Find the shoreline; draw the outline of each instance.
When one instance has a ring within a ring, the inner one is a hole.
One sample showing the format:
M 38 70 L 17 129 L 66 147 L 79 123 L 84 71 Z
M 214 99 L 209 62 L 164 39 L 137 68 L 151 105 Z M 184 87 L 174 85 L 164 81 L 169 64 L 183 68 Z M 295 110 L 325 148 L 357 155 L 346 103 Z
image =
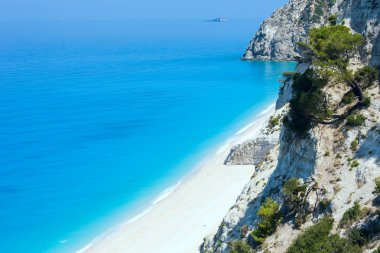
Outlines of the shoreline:
M 224 216 L 235 201 L 237 196 L 254 172 L 254 166 L 225 166 L 223 163 L 231 148 L 235 145 L 249 139 L 255 138 L 274 111 L 276 105 L 272 103 L 259 113 L 248 117 L 242 128 L 230 134 L 226 139 L 208 150 L 190 171 L 174 185 L 168 187 L 159 193 L 149 206 L 109 231 L 102 234 L 80 249 L 76 253 L 101 252 L 123 252 L 127 251 L 137 253 L 146 251 L 163 252 L 198 252 L 198 248 L 208 234 L 215 232 Z M 179 238 L 174 241 L 167 238 L 171 234 Z M 190 216 L 182 217 L 184 212 L 190 212 Z M 186 228 L 179 232 L 178 224 Z M 155 231 L 164 225 L 171 225 L 163 227 L 163 231 Z M 209 188 L 213 187 L 214 191 L 208 192 Z M 192 228 L 196 223 L 198 225 L 196 229 Z M 178 205 L 179 201 L 184 205 Z M 215 206 L 220 208 L 215 210 Z M 195 223 L 191 221 L 195 219 Z

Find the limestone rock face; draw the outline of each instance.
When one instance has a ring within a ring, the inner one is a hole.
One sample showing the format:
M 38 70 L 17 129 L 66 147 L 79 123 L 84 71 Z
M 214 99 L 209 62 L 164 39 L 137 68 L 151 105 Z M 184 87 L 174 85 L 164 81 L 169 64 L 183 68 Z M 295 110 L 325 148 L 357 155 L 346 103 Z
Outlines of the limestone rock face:
M 366 39 L 366 43 L 361 52 L 361 62 L 369 63 L 373 66 L 380 67 L 380 38 L 379 34 L 380 28 L 380 0 L 298 0 L 290 0 L 288 4 L 274 12 L 271 17 L 265 20 L 249 44 L 243 57 L 244 60 L 294 60 L 300 55 L 296 43 L 300 41 L 305 41 L 310 28 L 327 24 L 327 18 L 333 14 L 338 14 L 338 23 L 344 22 L 345 25 L 350 27 L 356 32 L 362 34 Z
M 356 32 L 362 34 L 366 39 L 366 43 L 361 52 L 362 62 L 375 66 L 380 67 L 380 38 L 379 34 L 380 30 L 380 0 L 346 0 L 348 1 L 339 0 L 337 4 L 338 17 L 338 21 L 344 20 L 344 23 Z
M 228 156 L 225 161 L 225 165 L 257 165 L 264 160 L 267 156 L 270 150 L 278 143 L 278 139 L 258 138 L 253 140 L 249 140 L 243 143 L 239 144 L 232 148 Z
M 317 26 L 325 22 L 329 14 L 329 10 L 332 6 L 334 1 L 310 0 L 290 0 L 288 4 L 274 12 L 271 17 L 264 21 L 258 31 L 249 44 L 243 59 L 250 60 L 256 59 L 259 60 L 293 60 L 299 55 L 296 45 L 297 41 L 305 41 L 307 35 L 307 31 L 312 27 Z

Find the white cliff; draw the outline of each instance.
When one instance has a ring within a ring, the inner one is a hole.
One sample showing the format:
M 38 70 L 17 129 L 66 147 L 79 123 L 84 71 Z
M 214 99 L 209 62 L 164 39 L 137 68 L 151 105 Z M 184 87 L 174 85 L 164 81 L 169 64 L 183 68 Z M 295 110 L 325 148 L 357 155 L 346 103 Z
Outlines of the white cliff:
M 281 124 L 275 128 L 268 122 L 261 131 L 260 139 L 249 140 L 234 147 L 225 161 L 226 165 L 253 164 L 257 169 L 221 223 L 218 231 L 206 237 L 201 248 L 201 252 L 225 253 L 230 251 L 230 243 L 238 239 L 251 240 L 249 234 L 255 227 L 258 221 L 257 211 L 265 198 L 270 197 L 283 204 L 282 189 L 284 182 L 293 177 L 301 179 L 307 188 L 307 195 L 305 199 L 305 207 L 309 214 L 299 228 L 291 219 L 283 221 L 274 234 L 267 238 L 259 252 L 269 252 L 278 253 L 285 252 L 295 238 L 306 228 L 327 213 L 337 222 L 341 219 L 344 213 L 356 200 L 370 214 L 352 225 L 377 232 L 372 242 L 364 252 L 371 252 L 374 247 L 380 244 L 380 217 L 375 213 L 376 207 L 374 191 L 374 179 L 380 176 L 380 94 L 379 83 L 377 82 L 365 91 L 371 99 L 370 107 L 359 110 L 366 118 L 365 123 L 359 127 L 348 127 L 344 119 L 331 124 L 319 124 L 312 129 L 309 136 L 305 138 L 297 138 L 293 132 Z M 333 1 L 291 0 L 288 4 L 276 11 L 260 28 L 248 47 L 245 59 L 260 59 L 291 60 L 298 56 L 295 42 L 305 40 L 308 29 L 326 23 L 327 16 L 337 13 L 338 20 L 364 36 L 366 41 L 355 64 L 355 68 L 366 63 L 378 68 L 380 64 L 380 41 L 379 34 L 380 0 L 341 0 Z M 276 112 L 273 117 L 282 118 L 289 110 L 289 101 L 293 98 L 292 80 L 288 79 L 280 91 L 276 106 Z M 341 97 L 350 89 L 345 84 L 331 82 L 323 89 L 330 98 L 333 106 L 338 106 Z M 298 65 L 297 71 L 303 73 L 309 66 L 306 62 Z M 334 231 L 344 236 L 346 230 L 338 227 L 335 222 Z M 348 109 L 350 104 L 337 109 L 338 114 Z M 352 142 L 357 143 L 354 149 Z

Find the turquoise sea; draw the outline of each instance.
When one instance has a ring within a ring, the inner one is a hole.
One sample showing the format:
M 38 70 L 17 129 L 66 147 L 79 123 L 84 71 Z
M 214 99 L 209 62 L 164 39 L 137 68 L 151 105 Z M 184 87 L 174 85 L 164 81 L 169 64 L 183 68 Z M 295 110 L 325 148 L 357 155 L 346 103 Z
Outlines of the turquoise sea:
M 276 100 L 282 72 L 294 70 L 296 63 L 276 62 L 242 62 L 240 57 L 259 24 L 257 20 L 233 21 L 222 23 L 196 21 L 102 21 L 0 22 L 0 131 L 0 252 L 8 253 L 59 252 L 75 252 L 108 229 L 122 221 L 130 219 L 149 206 L 160 193 L 181 180 L 204 154 L 247 123 L 247 117 L 258 113 Z

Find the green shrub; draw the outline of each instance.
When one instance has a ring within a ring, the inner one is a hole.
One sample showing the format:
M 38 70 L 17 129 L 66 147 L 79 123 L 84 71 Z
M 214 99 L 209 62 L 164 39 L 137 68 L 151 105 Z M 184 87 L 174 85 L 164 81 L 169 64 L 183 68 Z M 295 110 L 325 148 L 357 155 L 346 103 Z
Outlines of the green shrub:
M 363 101 L 363 92 L 360 83 L 354 77 L 351 71 L 348 67 L 350 59 L 358 52 L 360 47 L 364 44 L 365 40 L 363 36 L 357 33 L 352 33 L 350 28 L 342 25 L 333 25 L 310 29 L 308 36 L 308 43 L 303 43 L 300 48 L 310 61 L 311 60 L 313 65 L 318 67 L 318 71 L 325 76 L 328 77 L 334 76 L 338 80 L 344 81 L 352 90 L 359 101 Z M 330 20 L 334 23 L 336 23 L 333 16 Z
M 293 74 L 294 76 L 296 72 L 291 72 L 287 71 L 289 72 L 285 72 L 284 71 L 283 76 L 289 78 L 293 77 Z
M 297 73 L 293 76 L 293 86 L 292 84 L 293 89 L 297 92 L 308 92 L 314 90 L 320 89 L 324 87 L 325 87 L 328 82 L 328 79 L 324 78 L 317 73 L 313 70 L 311 69 L 307 69 L 303 74 Z
M 269 128 L 271 129 L 279 125 L 280 123 L 281 116 L 276 116 L 278 117 L 271 116 L 269 120 Z
M 359 142 L 358 141 L 357 139 L 356 139 L 352 141 L 350 147 L 351 145 L 351 150 L 354 151 L 356 151 L 358 147 Z
M 296 178 L 292 178 L 285 182 L 283 189 L 284 199 L 287 206 L 292 210 L 299 208 L 302 203 L 304 197 L 306 192 L 306 185 L 301 184 L 300 180 Z
M 330 112 L 327 106 L 327 99 L 322 89 L 326 85 L 328 80 L 320 76 L 312 70 L 310 69 L 301 74 L 296 73 L 293 77 L 293 89 L 295 94 L 293 98 L 290 102 L 290 111 L 288 117 L 284 119 L 284 124 L 300 136 L 305 136 L 310 128 L 312 128 L 315 124 L 329 116 Z
M 347 125 L 352 127 L 361 126 L 365 123 L 365 117 L 361 114 L 352 114 L 354 115 L 349 115 L 347 118 L 347 123 L 346 123 Z
M 348 239 L 342 238 L 337 235 L 330 235 L 330 232 L 333 226 L 333 219 L 329 217 L 325 217 L 316 224 L 309 228 L 298 236 L 286 252 L 289 253 L 360 253 L 360 249 L 359 246 L 352 244 Z
M 376 195 L 380 195 L 380 177 L 378 177 L 374 179 L 375 187 L 374 192 Z
M 234 241 L 231 245 L 231 249 L 230 253 L 251 253 L 253 252 L 251 248 L 245 241 L 241 240 L 236 240 L 238 241 Z
M 313 251 L 316 252 L 337 253 L 360 253 L 362 252 L 360 246 L 356 244 L 354 244 L 349 240 L 345 238 L 341 238 L 339 235 L 335 234 L 330 236 L 329 236 L 326 242 L 327 243 L 322 246 L 322 251 Z
M 365 245 L 368 241 L 368 240 L 365 235 L 362 231 L 356 228 L 353 228 L 349 230 L 348 235 L 348 240 L 353 244 L 357 245 L 361 247 Z
M 355 100 L 355 96 L 353 92 L 351 91 L 350 91 L 345 94 L 344 95 L 341 102 L 346 105 L 351 103 Z
M 367 96 L 365 97 L 364 97 L 363 101 L 362 101 L 364 106 L 367 107 L 369 107 L 371 104 L 371 97 Z
M 307 136 L 309 131 L 313 125 L 311 121 L 307 118 L 302 115 L 294 117 L 295 113 L 296 112 L 291 112 L 288 114 L 294 114 L 292 119 L 291 120 L 289 116 L 285 116 L 283 120 L 284 125 L 297 134 L 298 136 L 303 137 Z
M 301 136 L 304 136 L 308 130 L 321 120 L 325 119 L 329 114 L 327 106 L 325 94 L 320 90 L 315 90 L 308 92 L 298 92 L 295 96 L 290 102 L 291 109 L 290 114 L 291 121 L 289 125 L 291 129 Z
M 240 229 L 241 238 L 242 236 L 244 238 L 247 234 L 249 230 L 248 225 L 243 225 Z
M 378 72 L 377 70 L 373 68 L 368 66 L 365 66 L 355 72 L 354 76 L 354 80 L 360 83 L 361 87 L 365 88 L 371 86 L 378 78 Z
M 327 113 L 326 102 L 325 94 L 320 90 L 314 90 L 314 91 L 302 93 L 298 95 L 295 99 L 291 101 L 293 107 L 297 107 L 298 110 L 302 110 L 303 114 L 308 117 L 313 118 L 323 118 L 326 114 Z
M 353 160 L 351 163 L 350 167 L 353 168 L 354 168 L 359 166 L 359 162 L 357 160 Z
M 336 25 L 337 24 L 337 20 L 338 16 L 335 14 L 330 16 L 329 15 L 328 20 L 330 25 Z
M 318 28 L 314 28 L 310 29 L 309 34 L 309 40 L 308 47 L 312 52 L 314 57 L 314 61 L 313 63 L 321 66 L 330 68 L 333 71 L 341 71 L 346 72 L 347 67 L 350 59 L 358 50 L 360 46 L 364 44 L 364 38 L 359 34 L 351 33 L 351 29 L 347 27 L 340 25 L 334 26 L 327 26 Z M 337 66 L 340 69 L 336 69 Z
M 376 250 L 371 253 L 380 253 L 380 245 Z
M 330 67 L 340 67 L 340 70 L 344 70 L 347 68 L 350 58 L 356 53 L 360 46 L 364 44 L 364 38 L 359 34 L 351 33 L 351 29 L 345 26 L 338 25 L 334 26 L 327 26 L 318 28 L 314 28 L 310 29 L 309 34 L 309 47 L 313 52 L 315 56 L 315 64 Z
M 354 206 L 346 210 L 339 224 L 339 227 L 343 228 L 349 226 L 359 218 L 361 214 L 361 208 L 359 202 L 355 201 Z
M 260 218 L 261 219 L 257 227 L 251 234 L 252 239 L 256 242 L 256 243 L 261 244 L 265 241 L 266 238 L 275 232 L 277 228 L 281 221 L 280 205 L 275 201 L 270 198 L 267 198 L 260 208 L 257 214 Z

